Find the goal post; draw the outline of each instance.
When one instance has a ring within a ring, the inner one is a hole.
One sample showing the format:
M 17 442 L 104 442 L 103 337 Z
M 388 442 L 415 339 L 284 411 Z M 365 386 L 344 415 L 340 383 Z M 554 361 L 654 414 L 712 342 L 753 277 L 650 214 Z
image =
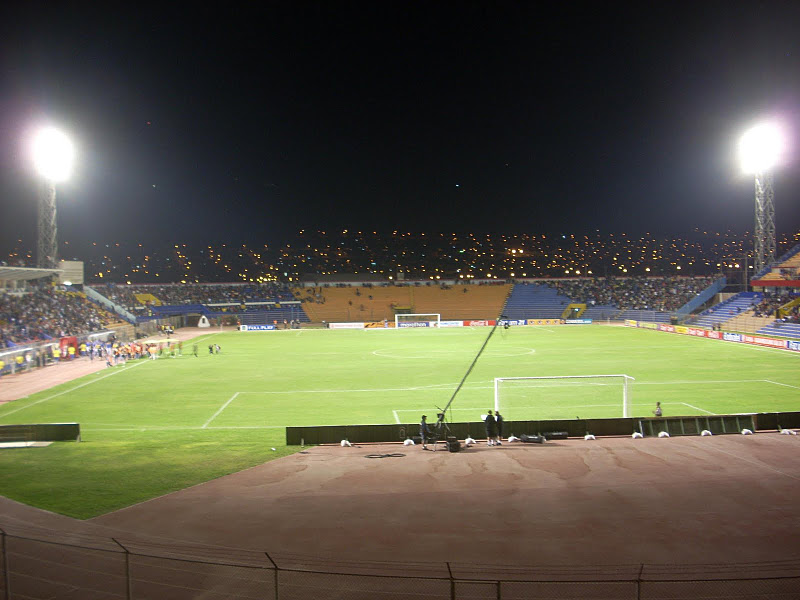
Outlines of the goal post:
M 582 411 L 586 417 L 594 414 L 612 416 L 621 408 L 622 418 L 632 417 L 632 385 L 635 379 L 625 374 L 597 375 L 549 376 L 525 377 L 500 377 L 494 379 L 494 409 L 513 413 L 504 417 L 513 420 L 526 420 L 538 418 L 573 418 L 576 411 Z
M 395 328 L 406 328 L 429 327 L 440 327 L 441 315 L 438 313 L 423 313 L 417 314 L 403 313 L 395 314 Z

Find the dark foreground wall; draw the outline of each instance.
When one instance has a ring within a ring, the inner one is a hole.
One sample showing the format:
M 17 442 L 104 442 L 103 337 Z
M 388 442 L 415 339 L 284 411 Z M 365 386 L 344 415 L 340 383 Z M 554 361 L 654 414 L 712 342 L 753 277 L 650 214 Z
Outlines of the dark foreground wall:
M 762 413 L 750 415 L 717 415 L 657 418 L 626 418 L 526 421 L 505 421 L 503 436 L 555 432 L 566 432 L 569 437 L 582 437 L 588 433 L 599 436 L 631 435 L 635 430 L 646 436 L 658 435 L 662 431 L 666 431 L 671 435 L 697 435 L 705 428 L 716 435 L 721 434 L 740 433 L 743 428 L 754 430 L 773 430 L 781 428 L 800 428 L 800 412 L 783 413 Z M 288 445 L 338 443 L 345 438 L 352 443 L 397 442 L 419 435 L 419 423 L 407 424 L 326 426 L 286 427 L 286 441 Z M 485 438 L 485 430 L 482 422 L 449 423 L 449 434 L 462 440 L 469 436 L 478 439 Z
M 0 442 L 50 441 L 80 441 L 80 425 L 77 423 L 52 423 L 48 424 L 26 424 L 0 425 Z

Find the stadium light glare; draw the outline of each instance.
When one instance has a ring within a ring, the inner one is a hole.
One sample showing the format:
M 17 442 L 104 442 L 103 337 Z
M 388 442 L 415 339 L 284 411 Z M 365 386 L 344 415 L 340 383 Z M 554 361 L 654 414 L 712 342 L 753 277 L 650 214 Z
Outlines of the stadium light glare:
M 741 137 L 739 143 L 739 152 L 740 162 L 743 173 L 748 174 L 762 173 L 770 170 L 781 163 L 786 150 L 786 137 L 780 124 L 776 122 L 765 122 L 756 125 L 747 130 Z
M 47 127 L 39 130 L 32 138 L 31 151 L 34 165 L 38 173 L 47 180 L 53 182 L 62 182 L 68 179 L 71 174 L 75 156 L 74 146 L 66 135 L 59 130 L 52 127 Z

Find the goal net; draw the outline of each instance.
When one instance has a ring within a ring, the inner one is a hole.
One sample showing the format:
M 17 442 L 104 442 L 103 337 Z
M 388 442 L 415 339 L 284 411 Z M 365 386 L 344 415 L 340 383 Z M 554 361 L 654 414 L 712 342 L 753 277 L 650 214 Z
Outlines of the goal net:
M 609 375 L 550 376 L 540 377 L 503 377 L 494 379 L 494 391 L 495 409 L 500 410 L 506 420 L 530 420 L 592 418 L 631 417 L 631 413 L 633 377 L 623 374 Z
M 436 313 L 431 313 L 427 314 L 395 314 L 395 328 L 439 327 L 440 323 L 440 314 Z

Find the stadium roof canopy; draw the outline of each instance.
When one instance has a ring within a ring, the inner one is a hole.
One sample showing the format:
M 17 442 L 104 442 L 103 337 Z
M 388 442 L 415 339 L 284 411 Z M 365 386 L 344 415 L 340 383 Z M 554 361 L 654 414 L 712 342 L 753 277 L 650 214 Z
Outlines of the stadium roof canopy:
M 60 269 L 28 268 L 24 267 L 12 267 L 0 266 L 0 281 L 17 281 L 21 280 L 25 281 L 38 279 L 58 274 L 63 271 Z

